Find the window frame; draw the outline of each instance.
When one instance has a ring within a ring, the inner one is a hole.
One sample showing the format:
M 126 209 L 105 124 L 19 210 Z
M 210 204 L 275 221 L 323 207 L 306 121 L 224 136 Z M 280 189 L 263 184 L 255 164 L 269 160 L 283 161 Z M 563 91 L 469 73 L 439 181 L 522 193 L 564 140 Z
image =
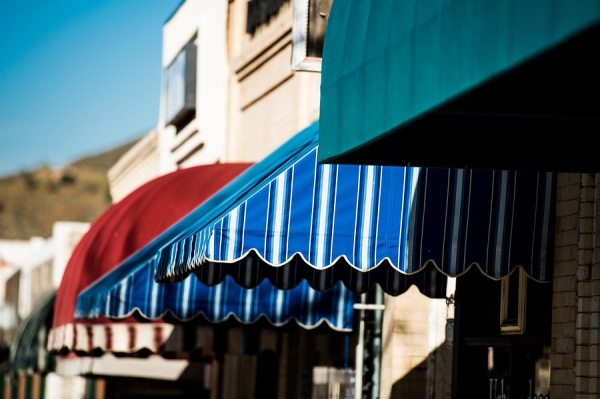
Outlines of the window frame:
M 291 69 L 294 71 L 321 72 L 322 59 L 315 57 L 308 57 L 308 34 L 309 12 L 310 0 L 294 0 L 294 7 L 292 33 L 292 52 Z

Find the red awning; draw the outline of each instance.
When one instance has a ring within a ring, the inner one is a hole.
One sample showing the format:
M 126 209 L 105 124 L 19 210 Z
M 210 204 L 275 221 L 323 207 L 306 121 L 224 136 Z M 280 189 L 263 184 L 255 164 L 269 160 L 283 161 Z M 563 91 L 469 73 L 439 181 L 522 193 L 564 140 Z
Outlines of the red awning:
M 97 324 L 111 324 L 118 323 L 135 324 L 135 319 L 131 318 L 116 322 L 103 318 L 88 322 L 74 321 L 74 315 L 77 296 L 89 285 L 132 255 L 217 192 L 250 166 L 250 164 L 214 164 L 179 170 L 147 183 L 110 208 L 94 223 L 75 249 L 66 267 L 61 284 L 57 292 L 52 335 L 65 336 L 63 332 L 67 326 Z M 77 345 L 69 340 L 53 339 L 49 344 L 53 350 L 72 349 Z

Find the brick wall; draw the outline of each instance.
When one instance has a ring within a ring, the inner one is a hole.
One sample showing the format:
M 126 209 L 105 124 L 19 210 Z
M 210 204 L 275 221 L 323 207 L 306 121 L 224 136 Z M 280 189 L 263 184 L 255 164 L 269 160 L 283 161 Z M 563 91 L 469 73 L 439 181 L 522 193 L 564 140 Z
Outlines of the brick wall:
M 600 253 L 600 219 L 599 215 L 600 195 L 600 175 L 584 174 L 581 179 L 579 234 L 579 245 L 577 277 L 577 315 L 575 341 L 575 398 L 594 397 L 599 393 L 597 365 L 598 359 L 598 314 Z
M 574 393 L 575 337 L 576 309 L 576 291 L 577 287 L 576 274 L 578 264 L 579 236 L 578 232 L 581 184 L 581 174 L 559 174 L 557 188 L 554 278 L 553 282 L 551 370 L 551 397 L 560 398 L 572 398 Z
M 551 381 L 551 398 L 584 398 L 595 397 L 599 391 L 597 378 L 598 342 L 598 303 L 600 291 L 600 175 L 582 174 L 559 174 L 557 192 L 555 250 L 555 266 L 553 286 Z

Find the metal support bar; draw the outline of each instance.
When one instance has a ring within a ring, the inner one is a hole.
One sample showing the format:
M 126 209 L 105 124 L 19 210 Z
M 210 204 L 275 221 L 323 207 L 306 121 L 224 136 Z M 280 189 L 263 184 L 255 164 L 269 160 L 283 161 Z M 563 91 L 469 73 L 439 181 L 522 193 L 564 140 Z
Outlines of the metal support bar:
M 363 374 L 364 350 L 365 314 L 365 310 L 364 309 L 360 311 L 360 318 L 358 338 L 358 343 L 356 347 L 355 372 L 355 398 L 362 398 Z M 361 304 L 355 304 L 355 310 L 357 305 L 367 306 L 366 303 L 366 294 L 361 294 Z
M 357 310 L 383 310 L 385 309 L 385 305 L 379 304 L 371 304 L 355 303 L 354 305 L 354 309 Z

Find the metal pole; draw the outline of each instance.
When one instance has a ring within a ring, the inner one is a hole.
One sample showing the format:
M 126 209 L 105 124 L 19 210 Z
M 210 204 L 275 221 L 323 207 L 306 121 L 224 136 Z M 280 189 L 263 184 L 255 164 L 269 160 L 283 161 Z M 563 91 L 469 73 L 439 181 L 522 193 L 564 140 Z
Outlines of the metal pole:
M 358 338 L 358 343 L 356 347 L 355 374 L 355 399 L 362 398 L 363 372 L 364 348 L 365 315 L 365 311 L 364 308 L 360 310 L 360 320 Z M 363 306 L 366 302 L 366 294 L 361 294 L 361 303 Z

